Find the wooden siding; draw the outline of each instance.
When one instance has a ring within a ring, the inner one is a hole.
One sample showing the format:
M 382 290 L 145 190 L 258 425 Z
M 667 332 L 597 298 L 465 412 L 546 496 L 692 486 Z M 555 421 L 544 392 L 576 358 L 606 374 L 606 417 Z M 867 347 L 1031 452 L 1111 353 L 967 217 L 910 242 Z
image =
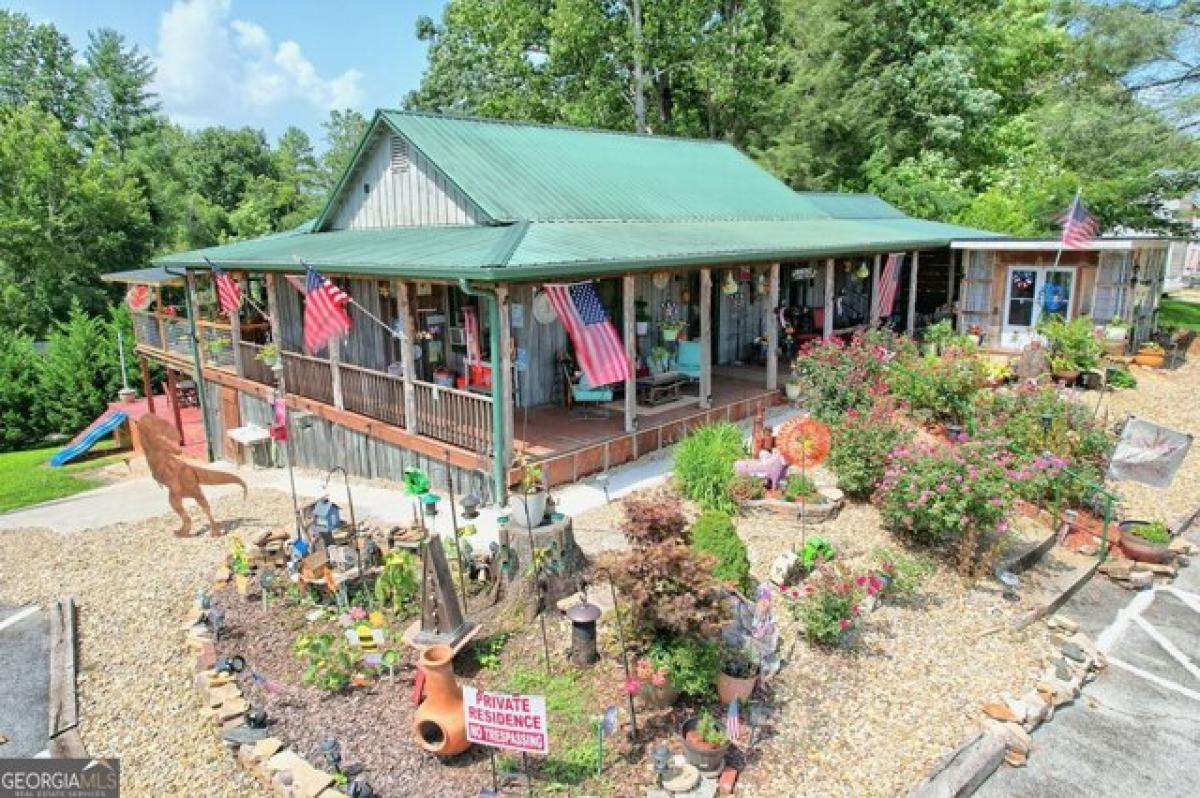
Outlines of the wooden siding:
M 767 300 L 766 294 L 759 295 L 756 288 L 759 274 L 766 272 L 767 267 L 751 269 L 752 278 L 749 283 L 740 283 L 740 302 L 733 296 L 724 294 L 719 287 L 726 281 L 727 269 L 714 270 L 713 281 L 719 298 L 717 305 L 716 355 L 713 362 L 718 365 L 751 360 L 755 357 L 754 341 L 763 331 L 763 307 Z M 822 267 L 817 267 L 818 280 L 823 275 Z M 781 270 L 781 280 L 787 274 L 787 270 Z
M 294 466 L 325 471 L 337 465 L 345 467 L 350 474 L 365 478 L 401 482 L 405 468 L 419 468 L 429 474 L 434 487 L 441 490 L 449 490 L 449 471 L 444 462 L 345 427 L 323 418 L 303 412 L 293 412 L 291 417 L 292 449 L 295 459 Z M 472 491 L 486 502 L 492 501 L 490 476 L 479 471 L 450 466 L 454 471 L 455 485 L 461 495 Z M 269 403 L 263 399 L 240 392 L 239 402 L 243 423 L 268 427 L 273 417 Z M 281 452 L 278 460 L 281 464 L 285 461 Z M 398 492 L 398 501 L 404 499 Z
M 532 317 L 532 306 L 535 290 L 540 286 L 526 285 L 512 285 L 509 292 L 510 317 L 517 306 L 521 308 L 516 313 L 522 323 L 511 331 L 516 349 L 516 407 L 526 407 L 560 403 L 562 399 L 562 385 L 557 370 L 558 357 L 567 350 L 567 336 L 562 323 L 556 318 L 548 324 L 542 324 Z M 609 307 L 608 312 L 614 315 L 616 308 Z
M 408 147 L 407 169 L 392 169 L 392 132 L 384 130 L 377 134 L 367 153 L 345 183 L 339 205 L 330 216 L 329 229 L 371 229 L 436 225 L 464 225 L 480 223 L 483 215 L 467 197 L 445 178 L 437 168 L 412 147 Z

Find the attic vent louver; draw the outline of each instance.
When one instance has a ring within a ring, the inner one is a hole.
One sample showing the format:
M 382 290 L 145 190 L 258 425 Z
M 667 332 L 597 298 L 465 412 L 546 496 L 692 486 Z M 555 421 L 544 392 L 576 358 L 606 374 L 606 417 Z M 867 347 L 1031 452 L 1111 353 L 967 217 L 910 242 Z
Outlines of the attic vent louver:
M 392 136 L 390 140 L 390 167 L 393 172 L 407 172 L 410 164 L 408 145 L 406 140 L 399 136 Z

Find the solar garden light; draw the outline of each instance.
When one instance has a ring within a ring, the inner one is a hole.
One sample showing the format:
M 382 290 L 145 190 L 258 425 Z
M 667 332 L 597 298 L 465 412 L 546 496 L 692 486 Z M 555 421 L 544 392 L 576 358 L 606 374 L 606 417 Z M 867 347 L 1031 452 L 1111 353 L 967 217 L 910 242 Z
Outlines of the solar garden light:
M 652 760 L 658 787 L 662 788 L 664 776 L 669 767 L 670 761 L 670 750 L 663 742 L 658 742 L 650 748 L 650 755 Z
M 633 676 L 629 660 L 629 654 L 624 633 L 624 627 L 614 582 L 611 572 L 605 568 L 597 568 L 593 571 L 598 575 L 604 574 L 609 582 L 613 606 L 613 610 L 617 623 L 618 637 L 622 655 L 622 665 L 626 683 L 629 683 Z M 627 692 L 631 722 L 630 738 L 637 738 L 636 712 L 634 694 Z
M 337 739 L 332 736 L 328 736 L 321 743 L 319 749 L 331 768 L 337 773 L 342 773 L 341 763 L 342 759 L 340 744 Z
M 264 729 L 267 725 L 267 713 L 263 708 L 256 706 L 250 708 L 246 717 L 248 727 L 256 729 Z
M 1046 448 L 1048 439 L 1048 435 L 1052 425 L 1053 417 L 1050 413 L 1043 413 L 1040 417 L 1040 423 L 1043 435 L 1043 448 Z
M 364 777 L 359 776 L 347 785 L 347 792 L 348 798 L 375 798 L 375 793 Z
M 605 472 L 601 472 L 595 476 L 594 481 L 600 486 L 604 493 L 606 501 L 606 503 L 611 503 L 608 486 L 609 480 L 608 474 Z
M 464 497 L 461 502 L 464 520 L 473 520 L 479 516 L 478 508 L 481 504 L 480 498 L 472 492 Z
M 568 658 L 572 664 L 578 667 L 590 667 L 600 659 L 597 649 L 597 620 L 602 616 L 602 610 L 594 604 L 588 602 L 585 589 L 581 602 L 569 608 L 565 613 L 572 625 L 572 635 Z
M 277 575 L 274 568 L 266 568 L 261 571 L 259 575 L 259 579 L 261 590 L 262 607 L 266 608 L 269 603 L 269 595 L 270 591 L 277 581 Z
M 423 507 L 424 515 L 428 518 L 434 518 L 437 514 L 437 505 L 439 501 L 439 497 L 433 493 L 427 493 L 421 496 L 421 500 Z

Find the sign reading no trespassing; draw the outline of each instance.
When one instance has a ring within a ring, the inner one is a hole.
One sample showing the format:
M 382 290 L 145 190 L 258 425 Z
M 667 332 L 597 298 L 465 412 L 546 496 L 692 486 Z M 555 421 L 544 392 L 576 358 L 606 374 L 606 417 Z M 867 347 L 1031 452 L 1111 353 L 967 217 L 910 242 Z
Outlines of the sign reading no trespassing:
M 513 695 L 483 691 L 464 685 L 464 708 L 468 740 L 475 743 L 526 753 L 547 754 L 549 750 L 545 702 L 544 696 L 526 695 Z

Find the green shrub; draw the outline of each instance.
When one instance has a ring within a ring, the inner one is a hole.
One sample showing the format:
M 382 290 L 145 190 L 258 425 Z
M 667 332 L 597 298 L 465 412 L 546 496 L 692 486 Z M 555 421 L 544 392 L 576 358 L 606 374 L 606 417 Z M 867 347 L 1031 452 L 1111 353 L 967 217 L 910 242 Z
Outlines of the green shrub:
M 883 377 L 892 354 L 902 352 L 905 360 L 911 355 L 911 345 L 880 330 L 867 333 L 856 333 L 848 344 L 837 338 L 807 343 L 793 363 L 793 375 L 801 381 L 804 405 L 814 417 L 827 423 L 836 423 L 849 409 L 866 410 L 887 390 Z
M 1115 369 L 1111 374 L 1108 380 L 1108 385 L 1113 388 L 1118 389 L 1129 389 L 1136 388 L 1137 384 L 1136 376 L 1124 369 Z
M 750 586 L 748 556 L 746 546 L 737 534 L 735 525 L 727 513 L 720 511 L 705 511 L 693 526 L 691 531 L 692 545 L 697 551 L 713 555 L 718 561 L 712 572 L 714 577 L 723 582 L 731 582 L 743 590 Z
M 803 499 L 810 502 L 819 497 L 816 484 L 805 474 L 793 474 L 787 477 L 783 487 L 783 498 L 790 502 L 799 502 Z
M 683 495 L 699 504 L 703 510 L 720 510 L 733 513 L 737 508 L 729 494 L 729 489 L 734 477 L 733 463 L 746 455 L 742 433 L 734 424 L 723 422 L 698 428 L 685 437 L 678 447 L 674 460 L 674 471 L 681 484 Z
M 1162 545 L 1169 544 L 1172 536 L 1168 527 L 1161 521 L 1155 521 L 1147 524 L 1135 527 L 1130 530 L 1132 534 L 1149 542 Z
M 711 641 L 689 637 L 676 636 L 656 639 L 647 652 L 646 659 L 656 667 L 666 668 L 669 684 L 683 695 L 694 699 L 703 700 L 711 697 L 715 689 L 716 678 L 720 665 L 720 651 L 718 646 Z
M 1049 358 L 1054 371 L 1084 371 L 1094 369 L 1099 362 L 1103 347 L 1094 332 L 1092 320 L 1084 315 L 1067 322 L 1059 314 L 1050 314 L 1040 319 L 1036 330 L 1049 341 Z
M 739 507 L 748 501 L 762 499 L 766 493 L 766 488 L 762 479 L 754 476 L 744 475 L 735 475 L 731 481 L 728 492 L 731 501 Z
M 916 415 L 947 423 L 963 423 L 971 411 L 975 398 L 986 385 L 989 377 L 989 369 L 981 358 L 964 349 L 949 348 L 940 355 L 929 355 L 912 363 L 893 363 L 889 369 L 888 381 L 893 394 L 907 402 Z
M 918 557 L 910 557 L 886 548 L 877 548 L 872 554 L 878 571 L 885 579 L 886 583 L 881 592 L 882 597 L 902 597 L 914 595 L 920 587 L 935 571 L 935 564 L 926 558 Z
M 0 451 L 8 451 L 28 447 L 41 440 L 46 432 L 39 389 L 42 359 L 35 349 L 33 339 L 21 332 L 0 330 Z
M 893 450 L 911 440 L 913 434 L 898 423 L 895 410 L 889 403 L 881 402 L 868 413 L 850 411 L 842 423 L 833 429 L 832 446 L 828 461 L 829 467 L 837 475 L 839 488 L 849 496 L 859 499 L 869 497 L 883 476 L 886 466 L 886 457 Z

